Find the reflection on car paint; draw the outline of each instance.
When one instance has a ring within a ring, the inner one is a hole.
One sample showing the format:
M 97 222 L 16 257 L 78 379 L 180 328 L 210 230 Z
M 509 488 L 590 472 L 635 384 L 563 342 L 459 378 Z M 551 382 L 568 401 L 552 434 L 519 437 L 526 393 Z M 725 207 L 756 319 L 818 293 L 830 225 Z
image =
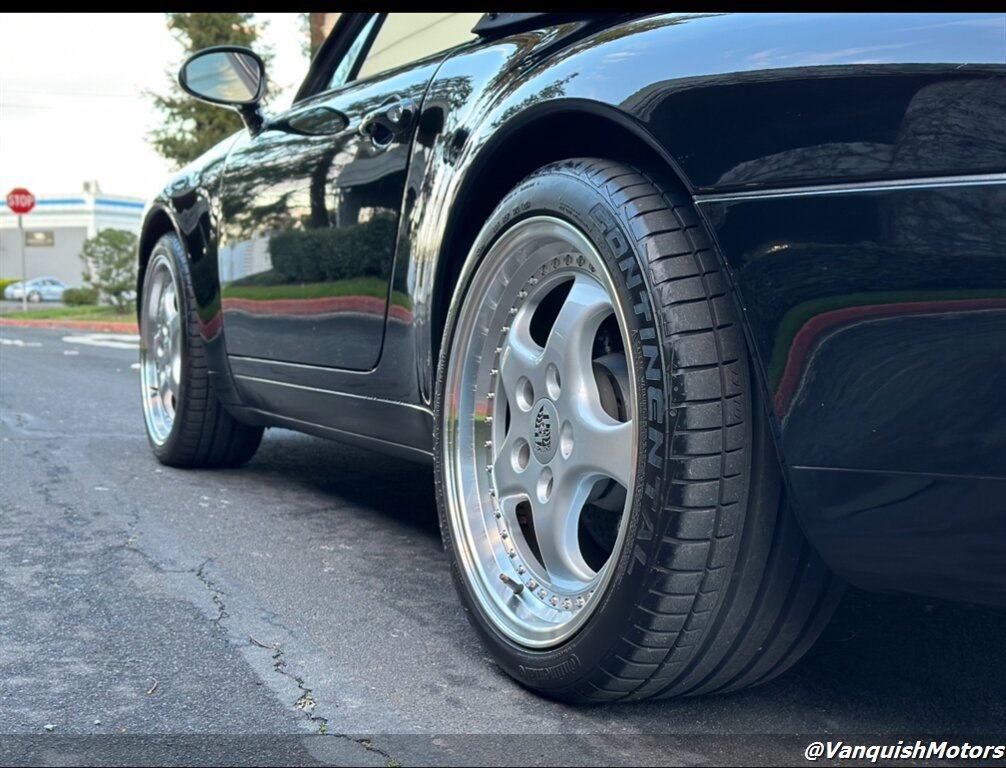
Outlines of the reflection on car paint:
M 151 207 L 151 216 L 168 216 L 190 250 L 198 315 L 219 394 L 231 407 L 294 409 L 307 426 L 373 435 L 420 452 L 431 450 L 432 383 L 454 274 L 481 222 L 469 212 L 484 190 L 507 189 L 535 168 L 524 165 L 536 141 L 578 148 L 581 135 L 546 136 L 534 127 L 563 114 L 609 127 L 613 135 L 638 137 L 699 200 L 699 210 L 723 251 L 734 287 L 721 298 L 741 305 L 761 382 L 768 391 L 789 487 L 807 533 L 837 571 L 882 586 L 881 568 L 856 563 L 857 546 L 903 538 L 914 562 L 929 555 L 951 574 L 940 525 L 952 536 L 970 521 L 983 539 L 956 540 L 958 560 L 1004 537 L 1006 463 L 1005 349 L 1006 227 L 1006 55 L 1002 15 L 765 15 L 670 14 L 625 20 L 575 21 L 464 47 L 445 59 L 402 71 L 393 89 L 421 104 L 414 140 L 377 154 L 353 132 L 359 116 L 388 96 L 359 84 L 313 99 L 349 117 L 347 132 L 332 138 L 264 132 L 255 142 L 240 137 L 184 170 Z M 353 237 L 382 226 L 377 263 L 360 257 L 352 276 L 317 264 L 295 266 L 297 248 L 340 254 Z M 301 389 L 263 388 L 250 400 L 235 388 L 236 375 L 294 384 Z M 991 575 L 969 567 L 954 575 L 978 589 Z M 972 562 L 1001 563 L 1001 549 L 986 550 Z M 524 152 L 507 145 L 507 136 L 520 134 Z

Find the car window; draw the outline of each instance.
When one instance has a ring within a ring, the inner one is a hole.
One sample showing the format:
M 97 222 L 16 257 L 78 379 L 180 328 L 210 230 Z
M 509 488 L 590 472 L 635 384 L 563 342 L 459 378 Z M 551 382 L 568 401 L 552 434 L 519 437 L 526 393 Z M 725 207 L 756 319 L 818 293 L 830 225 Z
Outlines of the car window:
M 388 13 L 385 18 L 372 45 L 369 49 L 357 77 L 363 79 L 401 66 L 476 39 L 471 30 L 484 14 L 478 13 Z
M 384 20 L 360 67 L 357 78 L 362 79 L 396 68 L 471 41 L 478 37 L 470 31 L 484 14 L 478 13 L 388 13 Z
M 328 85 L 328 89 L 336 88 L 349 82 L 367 42 L 371 37 L 376 24 L 381 14 L 373 14 L 368 22 L 360 31 L 352 44 L 345 54 L 333 73 Z

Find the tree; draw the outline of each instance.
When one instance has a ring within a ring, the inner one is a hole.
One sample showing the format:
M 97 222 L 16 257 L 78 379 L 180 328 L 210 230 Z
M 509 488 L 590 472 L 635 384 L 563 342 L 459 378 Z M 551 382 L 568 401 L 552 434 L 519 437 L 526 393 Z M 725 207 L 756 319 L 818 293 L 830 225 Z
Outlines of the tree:
M 151 132 L 148 137 L 157 152 L 180 166 L 189 163 L 244 126 L 237 111 L 202 102 L 183 92 L 177 84 L 177 71 L 169 70 L 170 91 L 167 95 L 148 93 L 156 108 L 164 114 L 163 124 Z M 253 47 L 262 31 L 253 21 L 253 13 L 220 12 L 216 13 L 167 13 L 167 25 L 184 48 L 186 56 L 207 46 L 229 44 Z M 269 55 L 257 50 L 268 65 Z
M 81 258 L 84 263 L 83 280 L 90 287 L 98 291 L 100 296 L 119 311 L 124 312 L 132 302 L 132 295 L 136 289 L 137 275 L 136 264 L 137 236 L 130 231 L 114 229 L 104 229 L 94 237 L 88 239 L 84 242 Z

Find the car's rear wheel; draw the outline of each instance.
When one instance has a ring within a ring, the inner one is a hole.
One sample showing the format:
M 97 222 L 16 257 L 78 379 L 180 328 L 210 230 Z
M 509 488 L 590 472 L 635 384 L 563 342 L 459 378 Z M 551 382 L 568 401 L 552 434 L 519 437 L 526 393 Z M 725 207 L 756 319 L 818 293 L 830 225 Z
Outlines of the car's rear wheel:
M 155 455 L 164 464 L 182 467 L 231 467 L 241 465 L 253 456 L 261 441 L 263 428 L 240 424 L 218 402 L 209 378 L 203 342 L 199 334 L 188 264 L 182 244 L 175 234 L 167 234 L 160 238 L 153 249 L 144 276 L 140 317 L 140 371 L 142 402 L 148 438 Z
M 572 160 L 542 168 L 517 187 L 498 206 L 474 243 L 448 318 L 438 376 L 435 455 L 442 529 L 457 588 L 469 617 L 504 670 L 526 685 L 556 698 L 591 701 L 722 691 L 762 682 L 786 670 L 811 644 L 832 613 L 840 588 L 801 534 L 785 501 L 763 410 L 749 376 L 746 345 L 716 257 L 686 195 L 627 166 L 599 160 Z
M 29 292 L 27 299 L 28 301 L 34 303 L 38 303 L 42 301 L 42 294 L 38 291 L 34 290 Z

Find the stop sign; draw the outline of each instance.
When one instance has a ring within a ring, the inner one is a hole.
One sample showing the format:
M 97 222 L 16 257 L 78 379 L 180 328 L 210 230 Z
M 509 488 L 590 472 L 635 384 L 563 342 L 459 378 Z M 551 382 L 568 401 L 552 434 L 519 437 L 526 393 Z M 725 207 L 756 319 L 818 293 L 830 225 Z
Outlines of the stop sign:
M 6 200 L 8 208 L 15 214 L 25 214 L 30 212 L 35 206 L 35 197 L 30 191 L 24 188 L 14 188 L 7 196 Z

